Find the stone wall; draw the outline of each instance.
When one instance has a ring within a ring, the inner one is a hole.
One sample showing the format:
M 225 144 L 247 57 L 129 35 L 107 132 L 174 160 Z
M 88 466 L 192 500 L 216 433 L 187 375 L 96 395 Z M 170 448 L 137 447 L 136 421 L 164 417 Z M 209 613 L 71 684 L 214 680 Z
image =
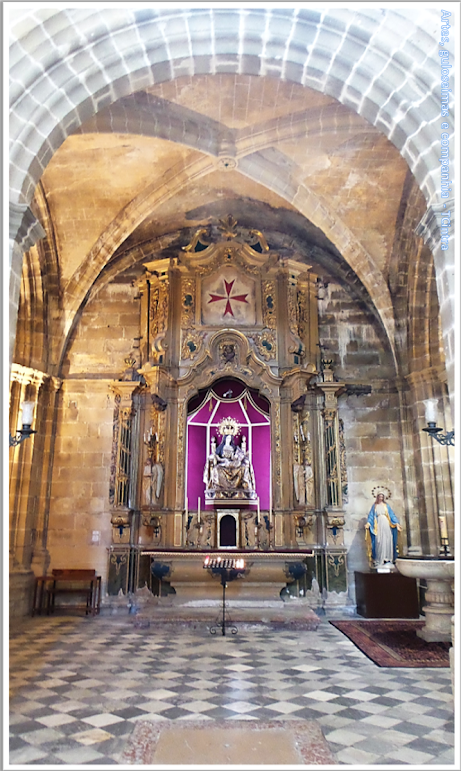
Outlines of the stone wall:
M 405 528 L 405 519 L 399 422 L 399 395 L 395 386 L 395 369 L 389 348 L 385 349 L 377 322 L 362 310 L 354 299 L 340 286 L 331 283 L 327 286 L 325 299 L 319 301 L 319 333 L 324 359 L 332 359 L 335 380 L 372 386 L 371 395 L 341 395 L 338 401 L 338 416 L 343 420 L 347 465 L 348 487 L 344 533 L 345 544 L 348 550 L 349 587 L 353 597 L 354 570 L 367 569 L 368 565 L 364 536 L 365 521 L 374 499 L 371 492 L 374 487 L 382 485 L 390 489 L 392 495 L 390 503 Z
M 119 378 L 126 366 L 124 360 L 133 349 L 133 338 L 139 334 L 139 306 L 133 299 L 134 292 L 128 283 L 113 282 L 99 292 L 86 308 L 74 335 L 64 366 L 65 377 L 61 389 L 51 493 L 48 546 L 52 567 L 95 568 L 104 577 L 107 572 L 107 547 L 111 544 L 112 528 L 110 521 L 109 490 L 113 427 L 114 396 L 109 387 L 110 382 Z

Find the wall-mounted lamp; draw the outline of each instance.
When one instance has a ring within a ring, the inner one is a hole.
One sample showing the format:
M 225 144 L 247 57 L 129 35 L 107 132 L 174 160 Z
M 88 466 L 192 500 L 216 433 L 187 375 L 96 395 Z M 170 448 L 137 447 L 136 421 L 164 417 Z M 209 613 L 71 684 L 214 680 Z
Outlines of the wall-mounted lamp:
M 436 426 L 437 420 L 437 399 L 429 399 L 425 401 L 425 416 L 427 424 L 427 428 L 421 429 L 427 433 L 440 444 L 454 446 L 454 430 L 445 434 L 440 434 L 444 430 L 441 428 Z
M 32 425 L 35 402 L 31 401 L 25 401 L 21 403 L 22 415 L 22 428 L 17 430 L 16 436 L 9 435 L 9 446 L 16 446 L 22 443 L 25 439 L 30 437 L 33 434 L 37 432 L 31 428 Z

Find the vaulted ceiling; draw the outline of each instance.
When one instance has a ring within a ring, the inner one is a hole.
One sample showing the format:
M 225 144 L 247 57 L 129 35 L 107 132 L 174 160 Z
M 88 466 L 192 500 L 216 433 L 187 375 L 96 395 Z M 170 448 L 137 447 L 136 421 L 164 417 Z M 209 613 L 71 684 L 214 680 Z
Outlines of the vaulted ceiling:
M 62 308 L 62 332 L 64 341 L 83 303 L 102 279 L 165 248 L 178 252 L 196 228 L 232 213 L 242 227 L 261 229 L 272 248 L 315 264 L 316 270 L 350 286 L 380 320 L 393 347 L 395 318 L 389 285 L 396 235 L 410 192 L 414 187 L 408 167 L 395 147 L 375 127 L 331 97 L 305 87 L 269 77 L 223 74 L 180 77 L 124 97 L 97 113 L 62 144 L 46 168 L 36 192 L 35 205 L 39 219 L 48 223 L 48 238 L 52 237 Z M 420 217 L 426 208 L 419 190 L 412 204 Z

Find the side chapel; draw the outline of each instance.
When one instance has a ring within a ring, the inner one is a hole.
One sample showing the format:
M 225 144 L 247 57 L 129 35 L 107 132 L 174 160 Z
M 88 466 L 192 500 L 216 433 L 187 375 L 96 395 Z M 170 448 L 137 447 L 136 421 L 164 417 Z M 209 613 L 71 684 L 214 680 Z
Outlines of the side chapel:
M 262 231 L 241 229 L 231 214 L 212 227 L 201 228 L 176 256 L 143 263 L 144 273 L 136 282 L 140 306 L 139 361 L 129 359 L 123 376 L 109 385 L 114 395 L 114 424 L 110 495 L 113 532 L 108 574 L 109 594 L 151 585 L 152 566 L 172 590 L 188 596 L 213 592 L 213 584 L 202 570 L 203 551 L 230 550 L 245 553 L 249 566 L 247 580 L 231 586 L 231 590 L 250 596 L 278 597 L 299 563 L 309 565 L 309 574 L 326 593 L 346 594 L 347 584 L 343 497 L 347 495 L 343 426 L 338 416 L 337 397 L 346 390 L 346 384 L 335 380 L 330 361 L 321 356 L 318 328 L 318 276 L 300 255 L 282 256 L 269 247 Z

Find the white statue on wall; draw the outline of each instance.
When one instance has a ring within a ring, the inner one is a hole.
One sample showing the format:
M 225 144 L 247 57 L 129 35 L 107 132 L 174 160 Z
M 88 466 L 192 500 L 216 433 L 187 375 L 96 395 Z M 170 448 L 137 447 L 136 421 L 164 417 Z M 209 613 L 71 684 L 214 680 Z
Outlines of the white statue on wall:
M 152 506 L 158 503 L 160 496 L 163 478 L 163 467 L 159 462 L 155 462 L 151 457 L 148 457 L 144 465 L 143 478 L 143 505 Z
M 294 483 L 295 496 L 298 504 L 302 506 L 307 505 L 314 505 L 314 473 L 311 465 L 307 463 L 301 464 L 295 463 L 293 467 Z

